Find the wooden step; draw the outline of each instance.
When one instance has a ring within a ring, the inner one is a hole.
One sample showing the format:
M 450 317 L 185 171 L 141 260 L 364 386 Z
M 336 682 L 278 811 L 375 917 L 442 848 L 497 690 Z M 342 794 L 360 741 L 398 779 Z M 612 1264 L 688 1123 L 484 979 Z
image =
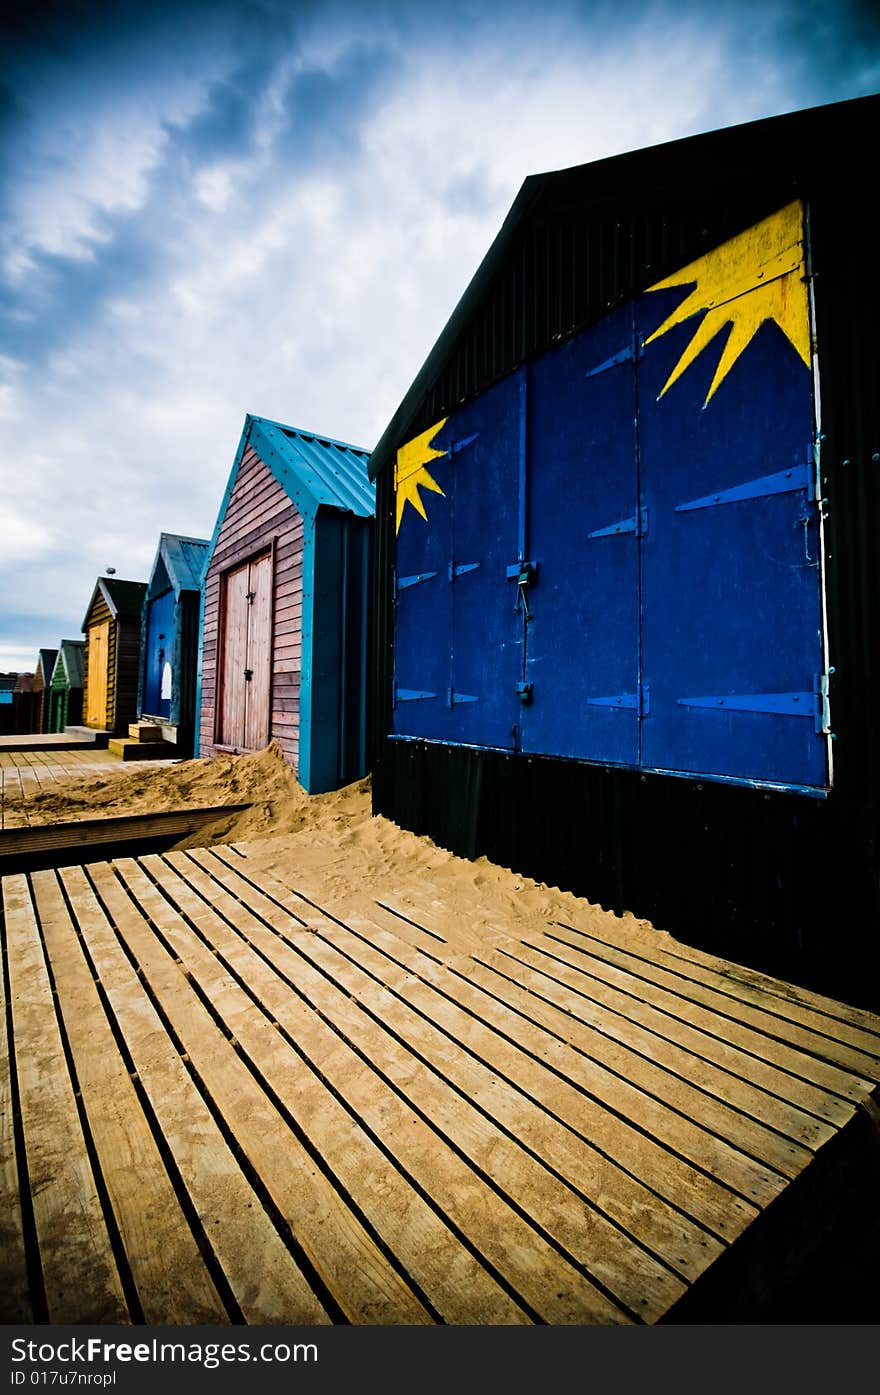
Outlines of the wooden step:
M 128 725 L 129 736 L 133 741 L 152 743 L 160 743 L 164 740 L 161 726 L 152 722 L 135 722 Z
M 108 750 L 115 756 L 125 761 L 143 759 L 169 759 L 177 756 L 177 748 L 170 743 L 155 740 L 144 742 L 127 738 L 112 738 L 108 743 Z

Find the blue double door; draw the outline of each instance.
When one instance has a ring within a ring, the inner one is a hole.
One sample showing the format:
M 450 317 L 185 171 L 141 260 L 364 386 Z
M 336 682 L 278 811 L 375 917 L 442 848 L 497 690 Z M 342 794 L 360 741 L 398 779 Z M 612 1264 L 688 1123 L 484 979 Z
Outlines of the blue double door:
M 725 337 L 662 392 L 694 329 L 686 323 L 645 348 L 669 292 L 642 297 L 495 386 L 448 420 L 432 444 L 447 453 L 429 467 L 443 494 L 424 493 L 427 520 L 407 506 L 397 535 L 394 734 L 679 773 L 822 789 L 828 781 L 819 520 L 813 461 L 814 421 L 811 374 L 772 320 L 760 328 L 707 406 L 703 406 Z

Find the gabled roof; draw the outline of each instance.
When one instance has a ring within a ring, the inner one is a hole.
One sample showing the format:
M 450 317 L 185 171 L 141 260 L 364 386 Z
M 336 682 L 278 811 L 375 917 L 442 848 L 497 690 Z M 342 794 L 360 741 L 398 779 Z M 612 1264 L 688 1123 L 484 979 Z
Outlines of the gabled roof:
M 133 618 L 140 619 L 147 587 L 146 582 L 135 582 L 114 577 L 103 576 L 98 578 L 83 621 L 82 630 L 86 630 L 89 617 L 99 593 L 102 595 L 115 619 Z
M 158 595 L 166 589 L 166 582 L 179 598 L 182 591 L 199 591 L 204 567 L 208 557 L 210 545 L 208 540 L 162 532 L 148 583 L 148 596 Z
M 83 684 L 83 668 L 84 640 L 62 640 L 52 672 L 52 679 L 60 667 L 67 679 L 68 688 L 81 688 Z
M 47 686 L 51 679 L 51 677 L 58 654 L 58 650 L 54 648 L 42 648 L 39 650 L 36 671 L 42 674 L 44 686 Z
M 793 189 L 798 180 L 844 176 L 852 165 L 839 154 L 876 142 L 880 95 L 873 95 L 741 124 L 526 178 L 494 240 L 370 456 L 369 473 L 372 480 L 391 462 L 402 442 L 543 349 L 607 312 L 610 300 L 590 305 L 582 322 L 556 326 L 545 313 L 547 333 L 537 330 L 530 320 L 538 319 L 534 280 L 537 266 L 549 263 L 549 248 L 540 242 L 550 228 L 560 226 L 569 240 L 587 224 L 608 235 L 619 218 L 635 219 L 658 207 L 673 212 L 676 204 L 697 209 L 703 196 L 760 198 L 768 183 Z M 648 273 L 630 257 L 628 246 L 619 251 L 615 298 L 625 300 L 689 259 L 677 256 L 674 237 Z M 599 276 L 583 256 L 581 281 L 599 284 Z M 497 320 L 505 325 L 504 335 L 492 327 Z M 606 257 L 610 259 L 611 238 L 606 236 Z M 754 219 L 773 210 L 767 205 Z
M 301 430 L 267 419 L 247 414 L 241 438 L 219 513 L 211 544 L 213 552 L 245 451 L 250 444 L 304 518 L 313 519 L 321 507 L 329 507 L 367 518 L 375 515 L 375 487 L 368 478 L 367 465 L 369 454 L 367 450 Z

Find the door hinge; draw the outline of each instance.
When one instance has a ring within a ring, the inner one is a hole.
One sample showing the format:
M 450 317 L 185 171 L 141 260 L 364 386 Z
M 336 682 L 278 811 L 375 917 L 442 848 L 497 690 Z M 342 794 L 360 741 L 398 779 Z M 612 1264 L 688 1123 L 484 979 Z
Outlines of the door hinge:
M 650 714 L 650 684 L 643 684 L 639 692 L 635 693 L 626 693 L 609 696 L 590 698 L 586 700 L 586 705 L 597 706 L 619 710 L 636 710 L 641 718 Z
M 447 691 L 447 705 L 451 708 L 455 705 L 466 703 L 470 703 L 478 701 L 478 696 L 456 692 L 451 686 Z
M 413 701 L 435 698 L 437 696 L 436 692 L 423 690 L 415 690 L 399 687 L 396 681 L 393 682 L 393 702 L 395 706 L 398 702 Z
M 475 570 L 479 568 L 481 563 L 477 562 L 462 564 L 455 564 L 451 561 L 448 566 L 448 579 L 450 583 L 454 582 L 455 578 Z
M 806 464 L 801 464 L 710 494 L 674 506 L 676 512 L 691 511 L 784 493 L 805 490 L 810 498 L 814 498 L 814 469 Z
M 397 590 L 401 591 L 437 576 L 437 571 L 427 571 L 421 573 L 404 576 L 397 579 Z
M 593 531 L 587 534 L 587 538 L 591 539 L 626 534 L 633 534 L 638 537 L 647 536 L 649 524 L 649 515 L 647 506 L 642 506 L 633 515 L 621 521 Z
M 817 718 L 817 713 L 821 679 L 817 677 L 814 692 L 748 693 L 685 697 L 677 699 L 677 705 L 691 707 L 742 712 L 751 712 L 772 715 Z

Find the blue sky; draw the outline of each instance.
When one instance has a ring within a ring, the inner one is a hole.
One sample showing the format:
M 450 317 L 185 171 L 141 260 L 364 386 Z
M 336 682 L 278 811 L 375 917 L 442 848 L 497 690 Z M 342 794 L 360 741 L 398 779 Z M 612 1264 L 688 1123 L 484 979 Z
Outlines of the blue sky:
M 244 0 L 228 3 L 32 2 L 5 26 L 0 98 L 0 559 L 0 669 L 32 669 L 38 648 L 78 634 L 96 576 L 112 565 L 123 578 L 147 579 L 161 530 L 210 536 L 247 411 L 372 448 L 440 331 L 526 176 L 730 124 L 880 91 L 880 16 L 873 3 L 807 0 L 540 0 L 350 3 Z

